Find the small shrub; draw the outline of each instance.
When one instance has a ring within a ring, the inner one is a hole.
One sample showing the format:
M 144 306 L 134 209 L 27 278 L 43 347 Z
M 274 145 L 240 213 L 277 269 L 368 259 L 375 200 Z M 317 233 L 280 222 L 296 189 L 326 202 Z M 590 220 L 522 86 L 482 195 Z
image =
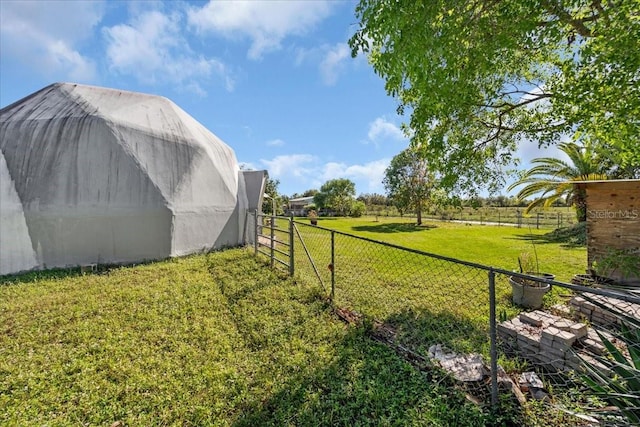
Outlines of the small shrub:
M 350 207 L 349 215 L 352 217 L 360 217 L 363 215 L 366 210 L 366 206 L 364 202 L 355 200 L 356 201 L 353 201 Z

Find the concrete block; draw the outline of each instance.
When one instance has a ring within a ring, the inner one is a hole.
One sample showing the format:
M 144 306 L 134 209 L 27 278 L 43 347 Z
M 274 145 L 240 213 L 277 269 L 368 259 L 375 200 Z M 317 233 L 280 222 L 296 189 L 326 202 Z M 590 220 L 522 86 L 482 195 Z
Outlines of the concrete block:
M 589 354 L 581 353 L 581 357 L 583 358 L 585 362 L 592 366 L 593 368 L 597 369 L 601 372 L 605 373 L 606 375 L 613 376 L 613 372 L 606 366 L 603 364 L 598 360 Z
M 550 361 L 553 360 L 560 359 L 564 360 L 567 352 L 570 349 L 566 348 L 561 348 L 555 347 L 553 348 L 545 349 L 544 356 L 545 354 L 546 359 Z
M 594 340 L 587 338 L 582 341 L 582 344 L 585 349 L 586 350 L 594 354 L 599 355 L 603 355 L 607 352 L 604 346 L 600 340 Z
M 547 335 L 542 335 L 540 341 L 540 349 L 553 348 L 553 339 Z
M 555 342 L 560 342 L 564 344 L 564 346 L 570 347 L 576 340 L 576 336 L 569 332 L 560 330 L 552 326 L 547 328 L 542 331 L 542 336 L 550 338 Z
M 538 350 L 539 350 L 539 339 L 530 335 L 526 334 L 520 333 L 517 338 L 518 344 L 519 346 L 528 347 Z
M 540 315 L 540 312 L 536 311 L 532 312 L 524 312 L 519 315 L 519 318 L 521 322 L 534 326 L 539 327 L 543 325 L 543 321 L 544 317 Z
M 552 326 L 558 329 L 565 331 L 569 331 L 571 327 L 575 322 L 572 321 L 567 319 L 560 319 L 558 320 L 552 324 Z
M 569 329 L 568 331 L 576 336 L 577 339 L 581 339 L 587 335 L 588 328 L 586 324 L 580 323 L 573 323 Z
M 578 355 L 574 352 L 569 351 L 565 355 L 565 363 L 568 364 L 575 364 L 573 365 L 579 364 L 582 362 Z
M 518 330 L 514 324 L 509 321 L 501 323 L 497 325 L 497 328 L 498 334 L 507 336 L 511 337 L 515 337 L 517 335 L 518 331 Z
M 582 297 L 580 296 L 576 296 L 572 298 L 571 299 L 569 302 L 570 305 L 580 306 L 586 300 Z
M 564 317 L 571 317 L 572 315 L 570 306 L 563 304 L 558 304 L 551 307 L 552 312 L 556 315 Z

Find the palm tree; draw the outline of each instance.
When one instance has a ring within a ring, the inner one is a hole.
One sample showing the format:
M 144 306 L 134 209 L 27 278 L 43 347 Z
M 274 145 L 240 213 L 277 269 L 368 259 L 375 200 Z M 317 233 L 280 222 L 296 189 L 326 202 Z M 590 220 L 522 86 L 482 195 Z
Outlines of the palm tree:
M 605 162 L 598 158 L 593 146 L 589 143 L 583 146 L 570 142 L 558 144 L 558 148 L 569 157 L 569 161 L 548 157 L 532 159 L 534 166 L 525 172 L 518 181 L 509 186 L 509 191 L 521 185 L 525 185 L 517 195 L 518 199 L 522 199 L 537 195 L 535 200 L 527 206 L 525 213 L 529 213 L 534 208 L 540 206 L 548 207 L 561 197 L 566 197 L 567 203 L 575 206 L 578 222 L 586 221 L 586 194 L 584 189 L 575 185 L 575 181 L 604 180 L 608 178 Z

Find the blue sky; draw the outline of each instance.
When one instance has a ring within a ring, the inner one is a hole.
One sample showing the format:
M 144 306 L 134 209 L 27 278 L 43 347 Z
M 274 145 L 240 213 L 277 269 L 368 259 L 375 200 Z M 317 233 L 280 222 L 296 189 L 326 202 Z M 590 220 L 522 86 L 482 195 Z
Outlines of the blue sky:
M 162 95 L 172 100 L 234 149 L 239 162 L 253 169 L 267 169 L 271 177 L 280 180 L 279 192 L 289 195 L 318 187 L 329 179 L 348 178 L 355 182 L 357 193 L 384 193 L 382 178 L 390 159 L 409 145 L 399 128 L 404 119 L 396 114 L 396 101 L 385 94 L 383 81 L 375 75 L 364 57 L 352 58 L 346 41 L 357 28 L 354 1 L 237 1 L 193 2 L 12 1 L 2 0 L 0 4 L 0 106 L 5 106 L 54 82 L 67 81 Z M 535 144 L 530 144 L 519 152 L 526 160 L 540 155 Z

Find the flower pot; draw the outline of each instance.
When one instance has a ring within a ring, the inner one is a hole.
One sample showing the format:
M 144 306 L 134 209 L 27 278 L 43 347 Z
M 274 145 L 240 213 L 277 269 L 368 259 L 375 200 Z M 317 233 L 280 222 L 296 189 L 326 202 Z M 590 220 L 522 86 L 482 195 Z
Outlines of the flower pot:
M 513 298 L 513 302 L 517 305 L 527 308 L 536 309 L 541 308 L 544 295 L 551 289 L 551 285 L 522 278 L 513 276 L 508 279 L 512 287 Z M 531 274 L 532 276 L 536 276 L 541 278 L 554 280 L 555 276 L 551 274 L 543 273 L 539 274 Z

